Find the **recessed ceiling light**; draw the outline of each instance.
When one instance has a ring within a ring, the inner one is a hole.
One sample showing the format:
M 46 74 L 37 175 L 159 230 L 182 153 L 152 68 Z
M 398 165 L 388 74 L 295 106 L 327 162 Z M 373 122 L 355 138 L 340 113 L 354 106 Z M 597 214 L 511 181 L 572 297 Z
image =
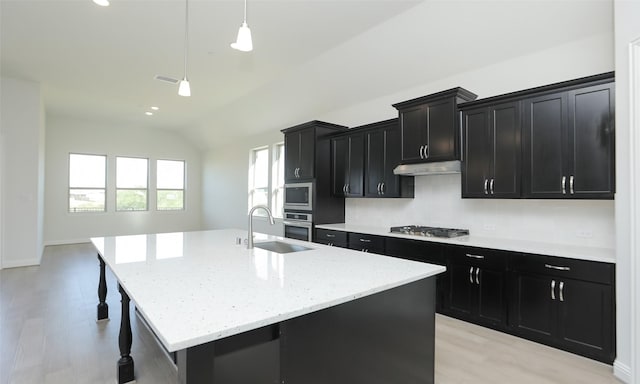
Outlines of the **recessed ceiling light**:
M 149 111 L 145 112 L 145 114 L 149 116 L 153 115 L 153 113 Z
M 159 110 L 159 107 L 153 106 L 149 108 L 151 108 L 151 109 L 156 111 Z
M 98 5 L 103 6 L 105 7 L 110 5 L 109 0 L 93 0 L 94 3 Z

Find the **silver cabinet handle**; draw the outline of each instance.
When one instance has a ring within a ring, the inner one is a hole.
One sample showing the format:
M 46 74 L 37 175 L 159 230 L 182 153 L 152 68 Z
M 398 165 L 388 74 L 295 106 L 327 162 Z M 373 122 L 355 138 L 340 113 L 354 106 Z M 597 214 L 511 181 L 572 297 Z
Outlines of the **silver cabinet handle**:
M 476 277 L 476 284 L 480 285 L 479 278 L 480 268 L 476 268 L 475 279 Z
M 474 283 L 473 278 L 473 271 L 474 267 L 470 267 L 469 274 L 469 279 L 471 284 L 473 284 Z
M 360 238 L 360 240 L 359 238 L 360 242 L 369 243 L 372 241 L 370 239 L 366 239 Z
M 329 246 L 333 246 L 333 243 L 330 242 L 326 244 Z
M 423 152 L 424 146 L 423 144 L 420 148 L 419 153 L 421 159 L 424 159 Z
M 350 189 L 350 185 L 348 182 L 346 185 L 346 191 L 348 195 Z
M 556 283 L 555 280 L 552 280 L 551 283 L 551 299 L 554 300 L 555 300 L 555 287 Z
M 550 269 L 558 270 L 563 271 L 570 271 L 570 267 L 566 266 L 557 266 L 548 264 L 544 264 L 545 268 Z
M 379 194 L 383 193 L 381 191 L 381 187 L 382 183 L 378 183 L 377 188 L 378 195 Z
M 575 176 L 571 175 L 569 180 L 570 194 L 574 194 L 574 177 Z
M 563 176 L 562 179 L 561 183 L 562 187 L 562 194 L 566 194 L 566 176 Z
M 466 254 L 467 257 L 477 259 L 484 259 L 485 257 L 486 256 L 480 255 L 470 254 Z
M 326 234 L 326 237 L 329 238 L 335 238 L 336 235 L 332 234 Z
M 484 181 L 484 194 L 487 195 L 488 193 L 488 179 L 485 178 Z
M 563 290 L 564 288 L 564 283 L 562 280 L 559 285 L 559 298 L 561 302 L 564 302 Z
M 385 183 L 383 182 L 382 181 L 380 190 L 382 195 L 386 194 L 385 193 Z
M 346 184 L 344 184 L 342 190 L 345 195 L 346 193 Z
M 429 146 L 427 145 L 425 145 L 424 150 L 425 155 L 424 157 L 426 160 L 429 156 L 429 154 L 428 150 Z
M 490 182 L 489 191 L 490 189 L 490 194 L 493 195 L 494 193 L 494 184 L 495 180 L 493 177 Z

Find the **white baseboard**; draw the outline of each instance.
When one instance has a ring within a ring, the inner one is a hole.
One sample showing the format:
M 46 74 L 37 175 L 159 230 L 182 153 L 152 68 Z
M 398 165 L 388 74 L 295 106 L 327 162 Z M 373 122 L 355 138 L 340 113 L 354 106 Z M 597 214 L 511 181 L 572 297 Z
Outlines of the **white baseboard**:
M 6 260 L 2 260 L 2 267 L 3 269 L 10 268 L 25 267 L 30 266 L 36 266 L 40 265 L 40 260 L 35 258 L 34 258 L 29 259 Z
M 616 360 L 613 365 L 614 375 L 615 377 L 625 383 L 630 384 L 631 384 L 631 370 L 629 366 L 620 362 Z

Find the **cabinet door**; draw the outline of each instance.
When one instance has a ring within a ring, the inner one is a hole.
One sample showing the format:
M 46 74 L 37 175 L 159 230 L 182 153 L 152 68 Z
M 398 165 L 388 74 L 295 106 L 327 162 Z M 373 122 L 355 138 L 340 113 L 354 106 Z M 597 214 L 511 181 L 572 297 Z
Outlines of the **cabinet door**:
M 511 298 L 509 317 L 509 324 L 512 328 L 514 333 L 522 335 L 533 340 L 551 342 L 555 332 L 556 324 L 555 293 L 556 295 L 558 281 L 544 276 L 521 273 L 516 272 L 513 278 L 511 291 L 513 296 Z
M 425 150 L 426 160 L 431 161 L 439 161 L 454 160 L 459 158 L 458 153 L 459 125 L 456 121 L 456 106 L 453 99 L 448 99 L 435 103 L 429 104 L 426 109 L 427 133 L 426 141 L 422 143 L 426 145 Z
M 299 132 L 294 132 L 285 135 L 285 180 L 292 181 L 297 179 L 297 173 L 296 171 L 299 166 L 300 147 L 301 145 L 300 140 L 300 136 Z
M 568 116 L 567 115 L 567 93 L 557 93 L 528 99 L 523 102 L 524 115 L 523 120 L 524 189 L 523 193 L 525 197 L 538 198 L 557 198 L 565 196 L 568 189 L 567 167 L 564 161 L 566 157 Z
M 380 197 L 381 193 L 381 184 L 384 180 L 385 162 L 385 147 L 386 131 L 382 130 L 375 130 L 366 133 L 366 152 L 365 175 L 365 196 L 370 197 Z
M 490 151 L 489 126 L 488 111 L 484 108 L 464 111 L 462 115 L 464 144 L 462 175 L 462 197 L 488 197 Z
M 495 327 L 502 327 L 506 325 L 506 303 L 504 302 L 505 292 L 505 284 L 504 271 L 482 268 L 476 268 L 475 276 L 477 285 L 478 295 L 477 307 L 475 311 L 480 321 L 484 323 L 489 324 Z
M 464 263 L 459 263 L 449 262 L 448 265 L 449 290 L 447 300 L 445 304 L 446 311 L 451 313 L 451 315 L 467 319 L 471 318 L 474 305 L 474 299 L 476 292 L 473 281 L 475 268 L 468 264 Z
M 403 110 L 399 114 L 401 130 L 401 151 L 402 161 L 419 161 L 423 160 L 421 153 L 421 151 L 426 141 L 426 107 L 419 106 Z
M 513 198 L 520 197 L 520 168 L 521 160 L 520 139 L 521 135 L 519 102 L 513 102 L 500 105 L 490 108 L 490 133 L 491 137 L 490 154 L 490 169 L 491 178 L 489 182 L 489 193 L 492 197 Z
M 559 342 L 568 350 L 612 364 L 614 354 L 613 341 L 615 337 L 613 330 L 613 309 L 611 286 L 602 284 L 567 279 L 559 282 L 557 302 L 559 306 L 560 316 L 558 335 Z
M 347 196 L 354 197 L 359 197 L 364 195 L 364 134 L 358 134 L 356 135 L 352 135 L 348 137 L 349 147 L 347 181 Z
M 570 194 L 575 197 L 613 197 L 615 183 L 614 178 L 614 146 L 615 142 L 614 129 L 614 83 L 600 85 L 589 87 L 569 92 L 569 143 L 571 147 L 573 156 L 569 159 L 570 167 L 573 171 L 568 177 L 573 176 L 573 188 L 569 187 Z
M 385 154 L 383 173 L 383 184 L 381 187 L 383 197 L 399 197 L 401 194 L 401 187 L 400 176 L 395 175 L 393 171 L 396 166 L 400 164 L 401 160 L 401 153 L 400 132 L 397 125 L 384 130 L 385 138 L 384 154 Z
M 333 195 L 341 197 L 346 196 L 346 187 L 348 180 L 349 152 L 349 142 L 348 137 L 344 136 L 339 138 L 331 139 L 332 169 L 332 191 Z
M 301 179 L 309 179 L 314 177 L 315 159 L 315 133 L 314 129 L 307 129 L 299 132 L 299 150 L 298 177 Z

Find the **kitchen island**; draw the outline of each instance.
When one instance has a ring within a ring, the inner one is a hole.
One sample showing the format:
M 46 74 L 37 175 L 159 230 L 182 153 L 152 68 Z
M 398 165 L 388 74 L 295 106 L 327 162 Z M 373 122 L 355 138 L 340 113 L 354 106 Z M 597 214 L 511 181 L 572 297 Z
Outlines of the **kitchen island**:
M 435 275 L 444 271 L 445 267 L 269 236 L 256 236 L 256 248 L 250 250 L 236 240 L 246 238 L 246 231 L 234 230 L 207 231 L 92 238 L 100 259 L 98 320 L 108 319 L 104 270 L 107 265 L 117 278 L 122 300 L 122 315 L 119 341 L 118 382 L 123 383 L 134 380 L 129 311 L 129 300 L 133 301 L 138 312 L 167 351 L 175 353 L 181 383 L 330 383 L 385 383 L 394 382 L 433 383 Z M 278 253 L 258 248 L 261 242 L 278 240 L 309 248 L 298 252 Z

